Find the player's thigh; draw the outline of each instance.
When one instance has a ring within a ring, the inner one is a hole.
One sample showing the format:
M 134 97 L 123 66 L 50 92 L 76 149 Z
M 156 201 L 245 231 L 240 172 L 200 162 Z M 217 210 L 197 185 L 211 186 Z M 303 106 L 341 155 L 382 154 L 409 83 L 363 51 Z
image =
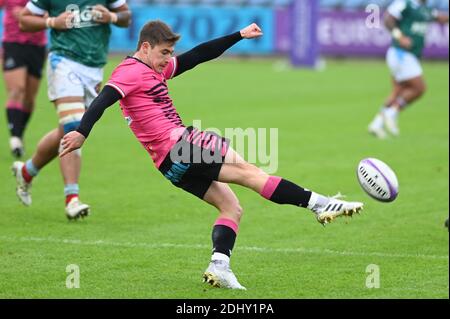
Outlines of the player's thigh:
M 261 169 L 254 165 L 246 161 L 233 149 L 229 147 L 225 156 L 224 162 L 222 166 L 220 171 L 218 180 L 221 182 L 238 184 L 243 186 L 248 187 L 258 192 L 262 191 L 263 188 L 269 176 L 268 174 Z
M 27 73 L 26 67 L 20 67 L 15 69 L 9 70 L 5 70 L 3 73 L 6 89 L 8 93 L 8 97 L 13 100 L 19 102 L 23 102 L 24 96 L 25 96 L 25 92 Z
M 391 81 L 393 90 L 393 94 L 397 96 L 398 96 L 403 88 L 402 83 L 398 82 L 395 78 L 396 77 L 391 76 Z
M 423 76 L 418 76 L 416 77 L 402 82 L 402 87 L 405 89 L 412 89 L 418 92 L 418 93 L 422 93 L 425 92 L 426 88 L 426 84 L 424 79 Z
M 215 181 L 213 181 L 209 187 L 206 193 L 203 198 L 204 201 L 212 205 L 218 209 L 222 213 L 239 214 L 242 212 L 242 208 L 240 207 L 238 198 L 231 189 L 228 184 Z

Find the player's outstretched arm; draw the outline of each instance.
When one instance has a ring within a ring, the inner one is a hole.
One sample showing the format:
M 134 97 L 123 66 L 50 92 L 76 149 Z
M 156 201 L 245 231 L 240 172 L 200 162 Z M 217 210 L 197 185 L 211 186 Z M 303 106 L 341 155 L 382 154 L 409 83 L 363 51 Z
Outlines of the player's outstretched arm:
M 240 31 L 229 35 L 206 42 L 184 53 L 177 57 L 178 65 L 176 72 L 174 76 L 177 76 L 193 68 L 199 64 L 216 58 L 223 54 L 228 49 L 238 42 L 243 39 L 251 39 L 259 37 L 263 34 L 260 28 L 257 24 L 253 23 Z
M 106 109 L 118 101 L 122 97 L 116 90 L 109 86 L 105 86 L 98 96 L 94 100 L 84 115 L 79 126 L 76 131 L 69 132 L 63 137 L 62 142 L 63 151 L 58 156 L 62 157 L 71 152 L 81 147 L 88 136 L 94 125 L 101 117 Z

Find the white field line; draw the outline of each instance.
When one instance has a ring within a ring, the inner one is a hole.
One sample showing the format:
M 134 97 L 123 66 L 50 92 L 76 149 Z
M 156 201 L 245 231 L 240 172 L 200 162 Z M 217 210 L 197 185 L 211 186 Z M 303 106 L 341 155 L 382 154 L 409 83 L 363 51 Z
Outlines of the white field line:
M 210 245 L 198 244 L 184 244 L 162 243 L 154 243 L 156 244 L 137 242 L 117 242 L 102 240 L 90 241 L 86 241 L 74 239 L 62 239 L 50 237 L 16 237 L 0 236 L 0 241 L 7 242 L 26 242 L 66 244 L 89 246 L 98 246 L 132 248 L 159 249 L 171 248 L 178 249 L 204 249 L 209 250 L 211 249 Z M 344 251 L 315 248 L 276 248 L 245 246 L 238 246 L 236 250 L 257 252 L 264 253 L 287 253 L 310 254 L 326 255 L 349 256 L 372 257 L 395 258 L 429 259 L 448 260 L 450 256 L 444 255 L 410 254 L 401 254 L 377 252 L 366 252 Z

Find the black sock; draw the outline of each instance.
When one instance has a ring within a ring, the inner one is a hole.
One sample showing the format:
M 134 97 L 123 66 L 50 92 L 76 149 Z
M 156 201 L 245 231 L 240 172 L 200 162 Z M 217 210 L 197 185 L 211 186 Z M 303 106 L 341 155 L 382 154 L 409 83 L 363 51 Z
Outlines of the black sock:
M 289 204 L 297 206 L 306 207 L 308 206 L 311 196 L 311 192 L 287 180 L 274 176 L 270 176 L 261 194 L 262 196 L 271 201 L 280 204 Z
M 236 237 L 236 233 L 233 229 L 228 226 L 220 224 L 216 224 L 213 228 L 212 235 L 213 249 L 213 253 L 219 253 L 227 255 L 229 258 L 230 256 L 235 243 Z
M 10 131 L 10 135 L 22 138 L 24 129 L 23 122 L 23 114 L 24 112 L 18 109 L 12 108 L 7 108 L 7 116 L 8 126 Z
M 24 134 L 25 130 L 30 119 L 32 113 L 30 112 L 22 112 L 21 122 L 22 130 L 22 135 Z

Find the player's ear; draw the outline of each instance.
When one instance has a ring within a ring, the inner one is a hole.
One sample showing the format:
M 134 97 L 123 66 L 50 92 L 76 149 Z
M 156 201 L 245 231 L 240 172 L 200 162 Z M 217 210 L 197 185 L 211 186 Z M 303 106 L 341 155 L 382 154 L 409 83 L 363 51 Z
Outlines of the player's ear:
M 150 47 L 150 46 L 149 42 L 146 42 L 146 41 L 142 43 L 141 46 L 142 51 L 143 49 L 144 54 L 147 54 Z

